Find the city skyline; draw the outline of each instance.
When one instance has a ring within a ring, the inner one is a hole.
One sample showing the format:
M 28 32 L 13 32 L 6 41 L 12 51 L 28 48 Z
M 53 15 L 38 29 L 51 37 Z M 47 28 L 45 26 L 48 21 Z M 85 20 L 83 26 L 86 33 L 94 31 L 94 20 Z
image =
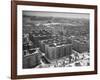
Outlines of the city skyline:
M 77 13 L 63 12 L 53 12 L 39 11 L 23 11 L 23 15 L 30 16 L 35 16 L 48 17 L 56 17 L 69 18 L 80 18 L 89 19 L 89 17 L 90 17 L 88 13 Z

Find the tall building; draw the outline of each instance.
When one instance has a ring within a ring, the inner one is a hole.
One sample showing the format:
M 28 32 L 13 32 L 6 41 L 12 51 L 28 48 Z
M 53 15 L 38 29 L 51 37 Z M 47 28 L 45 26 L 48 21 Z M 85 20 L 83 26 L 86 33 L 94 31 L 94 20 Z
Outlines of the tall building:
M 89 52 L 89 42 L 88 41 L 84 41 L 74 40 L 73 39 L 72 44 L 73 49 L 80 53 L 87 52 Z
M 68 56 L 71 54 L 72 54 L 72 43 L 67 41 L 70 41 L 66 39 L 65 41 L 61 41 L 59 42 L 58 40 L 57 42 L 55 41 L 54 43 L 52 38 L 49 42 L 48 40 L 48 43 L 45 43 L 45 40 L 40 42 L 40 50 L 43 51 L 48 59 L 53 60 L 58 59 L 63 57 Z

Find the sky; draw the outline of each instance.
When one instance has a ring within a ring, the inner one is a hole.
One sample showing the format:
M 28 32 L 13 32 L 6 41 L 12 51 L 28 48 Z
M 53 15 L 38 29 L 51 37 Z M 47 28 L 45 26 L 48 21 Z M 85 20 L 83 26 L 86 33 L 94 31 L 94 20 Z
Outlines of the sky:
M 61 12 L 53 12 L 39 11 L 23 11 L 23 15 L 32 16 L 37 16 L 50 17 L 48 16 L 54 17 L 58 17 L 71 18 L 84 18 L 88 19 L 89 18 L 89 14 L 87 13 L 75 13 Z

